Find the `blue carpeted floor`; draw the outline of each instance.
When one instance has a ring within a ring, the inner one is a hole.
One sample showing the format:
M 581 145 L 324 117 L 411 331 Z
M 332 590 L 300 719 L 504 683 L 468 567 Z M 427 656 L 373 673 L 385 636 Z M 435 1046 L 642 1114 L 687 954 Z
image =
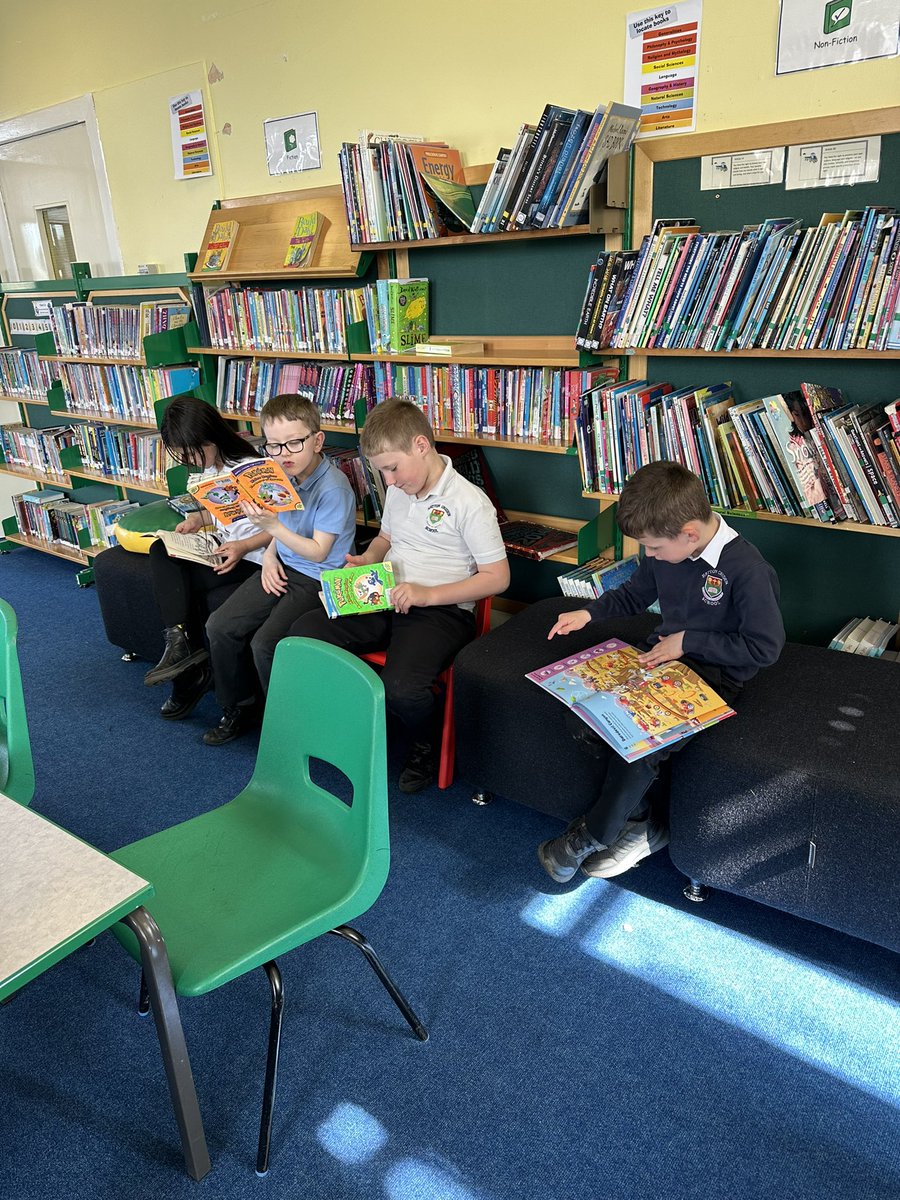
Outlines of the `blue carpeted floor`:
M 697 908 L 682 900 L 682 882 L 663 852 L 615 882 L 555 888 L 540 871 L 533 848 L 559 828 L 553 821 L 503 800 L 478 810 L 461 784 L 448 791 L 392 797 L 392 875 L 380 901 L 359 923 L 432 1031 L 428 1044 L 417 1043 L 359 955 L 336 939 L 324 939 L 282 960 L 287 1002 L 271 1175 L 259 1181 L 253 1171 L 267 1024 L 267 987 L 262 971 L 181 1008 L 214 1166 L 197 1185 L 184 1176 L 153 1025 L 136 1017 L 137 968 L 108 934 L 41 976 L 0 1012 L 2 1192 L 15 1200 L 57 1197 L 382 1197 L 388 1200 L 529 1200 L 554 1196 L 681 1200 L 895 1200 L 900 1193 L 900 995 L 896 955 L 722 893 Z M 37 776 L 35 808 L 102 849 L 111 849 L 235 795 L 253 771 L 253 739 L 210 750 L 198 739 L 218 715 L 210 695 L 188 721 L 169 725 L 155 715 L 165 691 L 141 686 L 146 663 L 125 664 L 104 638 L 95 593 L 75 587 L 72 567 L 28 550 L 0 558 L 0 592 L 20 615 L 19 645 Z

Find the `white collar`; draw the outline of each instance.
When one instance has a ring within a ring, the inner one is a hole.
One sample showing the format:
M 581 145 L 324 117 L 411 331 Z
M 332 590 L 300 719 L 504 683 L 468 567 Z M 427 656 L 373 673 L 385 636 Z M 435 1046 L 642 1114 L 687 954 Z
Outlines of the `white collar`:
M 722 551 L 727 544 L 739 536 L 737 531 L 729 525 L 723 518 L 719 515 L 717 530 L 708 544 L 696 557 L 704 560 L 713 568 L 717 568 Z

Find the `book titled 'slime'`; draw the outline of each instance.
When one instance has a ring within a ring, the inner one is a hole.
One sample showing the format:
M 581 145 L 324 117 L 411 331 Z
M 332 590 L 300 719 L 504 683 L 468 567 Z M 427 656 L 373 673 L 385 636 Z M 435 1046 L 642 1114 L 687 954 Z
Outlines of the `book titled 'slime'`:
M 295 223 L 283 264 L 284 268 L 307 268 L 313 265 L 318 243 L 326 223 L 326 217 L 318 211 L 299 215 Z
M 429 332 L 429 281 L 425 278 L 388 280 L 388 314 L 390 338 L 389 348 L 391 353 L 410 353 L 415 351 L 416 343 L 427 341 Z
M 367 565 L 323 570 L 321 576 L 322 591 L 318 594 L 329 617 L 333 618 L 349 615 L 361 615 L 392 609 L 391 592 L 395 582 L 391 563 L 386 561 Z

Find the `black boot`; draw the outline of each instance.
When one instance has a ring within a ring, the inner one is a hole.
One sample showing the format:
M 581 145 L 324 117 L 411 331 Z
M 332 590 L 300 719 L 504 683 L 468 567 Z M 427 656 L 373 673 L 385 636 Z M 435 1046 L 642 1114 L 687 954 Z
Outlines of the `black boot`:
M 164 630 L 165 642 L 165 651 L 158 664 L 145 674 L 144 681 L 145 685 L 150 686 L 172 679 L 188 668 L 207 659 L 208 655 L 207 649 L 192 650 L 183 625 L 175 625 Z
M 166 720 L 179 720 L 188 716 L 194 709 L 208 689 L 212 681 L 212 671 L 208 665 L 200 664 L 174 679 L 171 695 L 160 708 L 160 715 Z
M 414 743 L 399 777 L 398 785 L 401 792 L 408 793 L 414 793 L 432 785 L 435 781 L 436 775 L 435 751 L 430 743 Z
M 230 708 L 225 708 L 222 717 L 217 726 L 205 732 L 202 739 L 205 745 L 214 746 L 221 745 L 248 732 L 260 724 L 261 714 L 258 704 L 253 704 Z
M 592 837 L 587 829 L 583 818 L 579 818 L 570 824 L 563 834 L 556 838 L 542 843 L 537 850 L 541 864 L 549 875 L 557 882 L 566 882 L 572 879 L 582 862 L 590 855 L 606 848 Z

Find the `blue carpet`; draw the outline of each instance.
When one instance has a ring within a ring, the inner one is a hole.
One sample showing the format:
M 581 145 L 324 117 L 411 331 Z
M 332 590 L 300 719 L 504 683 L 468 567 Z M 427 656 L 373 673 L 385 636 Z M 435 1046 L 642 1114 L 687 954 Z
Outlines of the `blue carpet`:
M 663 852 L 619 880 L 555 888 L 540 871 L 533 848 L 559 828 L 552 820 L 502 800 L 479 810 L 459 785 L 410 797 L 392 794 L 392 874 L 381 899 L 359 923 L 432 1031 L 428 1044 L 417 1043 L 359 955 L 337 939 L 323 939 L 283 959 L 287 1004 L 270 1176 L 260 1181 L 253 1172 L 267 1023 L 267 985 L 262 971 L 181 1007 L 214 1169 L 199 1185 L 184 1175 L 153 1025 L 136 1017 L 137 967 L 107 935 L 44 974 L 0 1012 L 2 1188 L 14 1200 L 68 1196 L 383 1198 L 390 1200 L 527 1200 L 555 1196 L 681 1200 L 895 1200 L 900 1193 L 900 1014 L 896 955 L 724 893 L 697 907 L 681 898 L 682 881 Z M 198 737 L 219 716 L 210 695 L 186 722 L 167 724 L 155 715 L 166 689 L 141 686 L 146 663 L 123 663 L 104 637 L 94 592 L 76 588 L 70 565 L 19 549 L 0 561 L 0 591 L 20 615 L 20 651 L 37 778 L 34 808 L 106 851 L 214 805 L 238 792 L 253 771 L 254 739 L 206 749 Z

